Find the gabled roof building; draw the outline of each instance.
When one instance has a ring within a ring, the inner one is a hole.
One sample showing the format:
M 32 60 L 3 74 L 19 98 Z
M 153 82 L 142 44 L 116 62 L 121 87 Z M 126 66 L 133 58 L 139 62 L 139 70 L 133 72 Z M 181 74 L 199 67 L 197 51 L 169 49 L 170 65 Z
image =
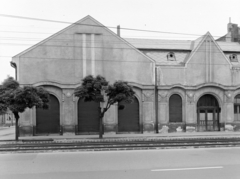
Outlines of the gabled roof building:
M 50 93 L 50 110 L 35 109 L 26 111 L 20 118 L 20 135 L 71 134 L 93 134 L 98 132 L 98 111 L 100 104 L 93 102 L 85 102 L 73 96 L 74 88 L 80 85 L 82 79 L 87 75 L 103 75 L 108 81 L 123 80 L 128 81 L 133 87 L 136 94 L 134 102 L 130 104 L 125 104 L 124 110 L 118 110 L 118 104 L 111 107 L 104 119 L 104 132 L 113 134 L 128 133 L 155 133 L 178 132 L 231 131 L 240 131 L 240 44 L 236 41 L 230 41 L 223 37 L 216 41 L 209 32 L 194 41 L 178 40 L 143 39 L 124 39 L 119 36 L 91 17 L 88 16 L 21 53 L 13 57 L 12 62 L 16 64 L 17 80 L 23 85 L 44 86 Z

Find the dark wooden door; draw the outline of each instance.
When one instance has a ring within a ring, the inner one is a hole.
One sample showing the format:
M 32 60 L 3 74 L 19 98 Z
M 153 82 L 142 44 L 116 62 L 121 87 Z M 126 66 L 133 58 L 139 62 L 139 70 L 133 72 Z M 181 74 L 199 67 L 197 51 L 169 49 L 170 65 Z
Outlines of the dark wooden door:
M 140 128 L 139 113 L 139 103 L 137 99 L 138 98 L 134 98 L 134 99 L 133 103 L 127 103 L 124 101 L 120 102 L 119 105 L 124 105 L 124 109 L 118 110 L 118 132 L 127 132 L 125 133 L 131 132 L 135 133 L 136 132 L 140 132 Z
M 78 103 L 78 133 L 80 133 L 84 134 L 84 133 L 88 134 L 92 134 L 99 133 L 99 122 L 100 109 L 100 105 L 99 101 L 98 103 L 93 101 L 89 102 L 84 102 L 84 100 L 79 100 Z
M 182 122 L 182 100 L 180 96 L 176 94 L 175 94 L 171 96 L 169 100 L 169 122 Z
M 55 96 L 51 95 L 50 94 L 49 108 L 47 109 L 36 109 L 36 133 L 39 134 L 47 134 L 56 133 L 60 133 L 60 107 L 58 99 Z

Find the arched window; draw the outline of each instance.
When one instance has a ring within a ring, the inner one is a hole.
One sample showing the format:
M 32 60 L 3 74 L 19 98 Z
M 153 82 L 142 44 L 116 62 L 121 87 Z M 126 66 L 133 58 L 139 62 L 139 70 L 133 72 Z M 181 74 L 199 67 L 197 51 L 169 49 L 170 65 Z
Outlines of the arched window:
M 175 55 L 174 52 L 169 52 L 167 55 L 167 60 L 170 61 L 176 61 Z
M 239 121 L 240 121 L 240 94 L 238 95 L 234 98 L 234 120 Z
M 233 62 L 238 62 L 237 55 L 238 54 L 231 54 L 229 57 L 230 61 Z
M 182 100 L 180 96 L 176 94 L 175 94 L 171 96 L 169 100 L 169 122 L 173 122 L 174 123 L 178 122 L 182 122 Z

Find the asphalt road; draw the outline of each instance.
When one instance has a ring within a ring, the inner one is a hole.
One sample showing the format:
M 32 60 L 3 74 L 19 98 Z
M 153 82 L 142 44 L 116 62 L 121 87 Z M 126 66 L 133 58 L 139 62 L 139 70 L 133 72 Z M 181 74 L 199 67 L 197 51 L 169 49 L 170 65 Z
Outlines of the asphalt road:
M 240 148 L 234 148 L 195 149 L 176 149 L 158 150 L 136 151 L 83 152 L 34 153 L 18 154 L 0 154 L 0 179 L 47 179 L 70 179 L 74 178 L 81 179 L 146 179 L 201 179 L 240 179 Z

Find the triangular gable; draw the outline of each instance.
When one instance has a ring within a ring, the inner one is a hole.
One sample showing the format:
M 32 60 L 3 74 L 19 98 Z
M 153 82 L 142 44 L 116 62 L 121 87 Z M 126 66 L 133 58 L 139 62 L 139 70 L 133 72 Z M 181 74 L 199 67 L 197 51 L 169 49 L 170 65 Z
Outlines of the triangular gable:
M 82 23 L 86 20 L 90 20 L 97 24 L 96 25 L 97 27 L 101 27 L 103 28 L 117 38 L 137 52 L 146 57 L 146 58 L 154 63 L 156 62 L 151 58 L 140 51 L 131 44 L 124 39 L 120 37 L 108 28 L 99 22 L 89 15 L 80 20 L 63 29 L 47 38 L 43 40 L 29 48 L 18 54 L 13 57 L 14 58 L 16 58 L 28 52 L 46 42 L 47 42 L 60 34 L 77 25 L 81 24 L 85 25 Z M 87 25 L 89 24 L 84 24 Z M 95 25 L 90 25 L 93 26 Z
M 32 46 L 21 52 L 13 57 L 14 58 L 18 57 L 26 53 L 35 48 L 48 41 L 52 39 L 62 33 L 66 31 L 71 28 L 77 24 L 80 24 L 81 23 L 88 18 L 92 18 L 92 17 L 88 15 L 89 16 L 87 16 L 80 20 L 63 29 L 58 32 L 57 32 L 45 39 Z
M 200 37 L 194 41 L 193 40 L 193 45 L 191 50 L 193 51 L 197 48 L 200 43 L 201 41 L 202 43 L 202 41 L 205 36 L 202 36 Z
M 188 64 L 191 60 L 196 54 L 199 50 L 199 48 L 203 45 L 204 41 L 208 38 L 210 38 L 213 43 L 217 48 L 222 55 L 228 63 L 231 69 L 232 65 L 229 60 L 225 55 L 220 47 L 216 42 L 212 36 L 208 31 L 205 35 L 197 39 L 194 43 L 192 51 L 190 55 L 189 54 L 189 58 L 186 61 L 186 68 Z

